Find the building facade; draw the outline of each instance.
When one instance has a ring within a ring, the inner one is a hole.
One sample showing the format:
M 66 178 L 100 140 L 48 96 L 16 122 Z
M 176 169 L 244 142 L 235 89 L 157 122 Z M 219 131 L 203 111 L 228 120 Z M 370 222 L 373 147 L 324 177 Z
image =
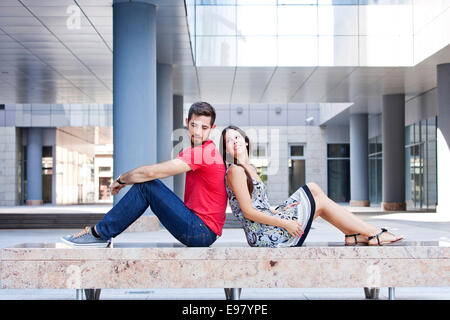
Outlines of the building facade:
M 267 183 L 271 202 L 280 203 L 304 182 L 315 181 L 336 201 L 358 206 L 381 206 L 384 210 L 427 209 L 450 213 L 450 202 L 444 194 L 450 189 L 450 172 L 445 165 L 450 159 L 450 32 L 450 2 L 418 0 L 173 0 L 119 0 L 79 1 L 71 5 L 50 1 L 51 7 L 12 1 L 1 7 L 4 24 L 0 36 L 0 183 L 0 205 L 117 202 L 121 195 L 111 198 L 106 187 L 114 176 L 139 166 L 163 161 L 174 156 L 175 131 L 184 126 L 187 108 L 195 101 L 208 101 L 217 108 L 217 127 L 213 139 L 218 139 L 222 128 L 232 123 L 244 129 L 255 143 L 251 158 Z M 183 180 L 176 176 L 163 181 L 181 197 Z

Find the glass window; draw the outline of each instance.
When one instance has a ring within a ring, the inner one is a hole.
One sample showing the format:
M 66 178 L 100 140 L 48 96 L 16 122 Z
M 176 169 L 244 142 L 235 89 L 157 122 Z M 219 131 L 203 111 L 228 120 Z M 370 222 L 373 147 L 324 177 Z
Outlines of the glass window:
M 410 145 L 412 142 L 413 141 L 412 136 L 413 126 L 410 125 L 405 127 L 405 145 Z
M 419 123 L 415 123 L 414 126 L 414 143 L 418 143 L 422 141 L 421 139 L 420 128 L 420 121 Z
M 382 5 L 379 4 L 375 5 L 359 5 L 359 31 L 360 35 L 382 35 L 386 36 L 391 35 L 413 35 L 412 22 L 413 23 L 411 5 L 398 5 L 394 4 L 390 5 Z
M 302 145 L 291 145 L 290 148 L 290 156 L 293 157 L 300 156 L 298 157 L 303 157 L 304 155 L 304 146 Z
M 292 194 L 298 189 L 305 184 L 306 179 L 305 178 L 305 160 L 303 159 L 289 159 L 288 167 L 289 173 L 289 194 Z
M 376 137 L 374 138 L 370 138 L 369 141 L 369 152 L 367 153 L 372 154 L 376 153 Z
M 378 153 L 382 152 L 382 137 L 380 136 L 379 135 L 376 139 L 376 152 Z
M 410 5 L 412 0 L 359 0 L 359 5 Z M 318 0 L 320 1 L 322 0 Z M 337 0 L 339 1 L 341 0 Z M 346 0 L 342 0 L 344 1 Z
M 197 6 L 208 5 L 232 5 L 232 6 L 236 5 L 236 0 L 196 0 L 196 4 Z
M 359 64 L 358 40 L 358 36 L 318 36 L 318 60 L 319 58 L 318 64 L 322 66 L 354 66 Z
M 404 36 L 398 36 L 392 35 L 388 36 L 373 35 L 369 36 L 360 36 L 359 38 L 360 66 L 407 66 L 412 65 L 413 61 L 413 39 L 412 35 Z
M 232 35 L 234 36 L 236 33 L 236 12 L 235 7 L 231 6 L 200 6 L 196 8 L 196 36 L 209 35 L 217 35 L 221 36 Z
M 197 37 L 197 51 L 201 54 L 198 54 L 197 61 L 196 65 L 201 66 L 236 66 L 236 37 L 215 37 L 205 36 L 203 37 Z
M 278 0 L 278 5 L 315 5 L 317 4 L 317 0 Z
M 350 159 L 333 159 L 327 161 L 328 177 L 328 197 L 336 202 L 350 202 Z
M 350 156 L 350 145 L 348 144 L 328 144 L 327 147 L 327 154 L 329 158 L 349 158 Z
M 305 145 L 301 144 L 289 145 L 289 153 L 290 159 L 288 160 L 289 182 L 289 194 L 293 194 L 295 191 L 306 183 L 305 158 Z
M 277 35 L 277 11 L 271 6 L 237 6 L 237 33 L 244 36 L 249 35 Z
M 426 176 L 426 180 L 427 186 L 426 184 L 427 194 L 427 202 L 428 208 L 436 208 L 437 202 L 438 204 L 437 193 L 437 153 L 436 140 L 430 141 L 426 144 L 427 148 L 426 169 L 427 167 Z
M 328 158 L 327 163 L 328 175 L 327 173 L 328 187 L 328 196 L 333 200 L 337 202 L 346 202 L 350 201 L 350 144 L 327 144 L 327 154 Z
M 318 0 L 318 4 L 321 5 L 358 5 L 358 1 L 360 0 Z
M 349 35 L 358 36 L 358 6 L 336 6 L 318 6 L 318 28 L 319 35 Z
M 278 9 L 278 35 L 306 35 L 317 36 L 317 6 L 280 6 Z
M 252 150 L 252 156 L 255 157 L 268 157 L 267 150 L 267 144 L 263 143 L 258 143 L 255 145 L 253 145 Z
M 382 199 L 382 136 L 378 136 L 369 139 L 369 199 L 372 204 L 381 203 Z
M 426 129 L 427 135 L 426 140 L 429 141 L 436 140 L 436 134 L 437 136 L 436 129 L 436 118 L 434 117 L 427 119 L 427 131 Z
M 318 63 L 318 48 L 317 41 L 318 41 L 316 36 L 278 36 L 278 66 L 316 66 Z
M 254 36 L 256 37 L 237 37 L 237 65 L 242 66 L 272 66 L 276 65 L 277 59 L 277 37 Z
M 277 0 L 236 0 L 237 5 L 277 5 Z

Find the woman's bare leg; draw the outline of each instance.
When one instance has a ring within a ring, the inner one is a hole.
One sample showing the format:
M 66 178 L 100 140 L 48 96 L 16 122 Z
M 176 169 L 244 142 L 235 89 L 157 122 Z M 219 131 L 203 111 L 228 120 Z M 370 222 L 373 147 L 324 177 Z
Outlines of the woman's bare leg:
M 318 216 L 320 216 L 337 228 L 346 235 L 359 233 L 363 236 L 357 241 L 362 240 L 367 242 L 367 237 L 380 233 L 381 229 L 373 226 L 365 222 L 349 211 L 344 207 L 339 205 L 329 198 L 317 184 L 313 183 L 308 183 L 307 185 L 313 195 L 316 205 L 316 211 L 314 217 L 315 220 Z M 388 233 L 383 233 L 381 237 L 385 240 L 393 240 L 398 238 Z

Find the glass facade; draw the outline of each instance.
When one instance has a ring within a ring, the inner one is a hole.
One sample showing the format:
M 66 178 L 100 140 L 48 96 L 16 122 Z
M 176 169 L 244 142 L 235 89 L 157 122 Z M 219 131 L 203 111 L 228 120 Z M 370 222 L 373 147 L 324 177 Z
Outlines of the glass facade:
M 437 164 L 436 157 L 436 118 L 432 117 L 415 123 L 405 128 L 405 165 L 406 171 L 405 180 L 405 197 L 408 208 L 424 208 L 435 209 L 437 202 L 437 173 L 436 168 Z
M 369 183 L 369 199 L 371 204 L 381 204 L 382 200 L 382 143 L 382 136 L 378 136 L 369 139 L 369 153 L 368 157 Z
M 336 202 L 350 202 L 350 144 L 327 144 L 327 163 L 328 197 Z
M 405 66 L 414 65 L 414 18 L 421 22 L 420 13 L 415 12 L 412 0 L 395 1 L 355 0 L 303 0 L 293 1 L 259 0 L 252 1 L 236 0 L 224 1 L 186 0 L 191 41 L 194 49 L 194 58 L 197 66 Z

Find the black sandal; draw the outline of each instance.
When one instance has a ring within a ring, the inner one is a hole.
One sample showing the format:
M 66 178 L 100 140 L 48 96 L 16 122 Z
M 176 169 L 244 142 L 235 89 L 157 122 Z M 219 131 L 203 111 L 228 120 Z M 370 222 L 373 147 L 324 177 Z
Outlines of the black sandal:
M 382 246 L 382 245 L 394 243 L 399 241 L 403 239 L 403 237 L 401 237 L 395 240 L 382 241 L 380 242 L 379 236 L 383 234 L 385 232 L 389 232 L 387 229 L 383 228 L 380 229 L 383 230 L 379 233 L 375 235 L 371 236 L 368 237 L 368 241 L 372 240 L 372 239 L 376 238 L 378 243 L 378 246 Z M 372 244 L 368 243 L 368 245 L 375 245 L 377 244 Z M 394 237 L 395 235 L 391 233 Z
M 357 233 L 355 234 L 345 235 L 345 239 L 346 238 L 354 237 L 355 241 L 355 242 L 356 243 L 350 244 L 345 243 L 346 246 L 355 246 L 359 244 L 362 244 L 366 245 L 369 243 L 367 242 L 358 242 L 357 236 L 362 234 L 358 233 Z

